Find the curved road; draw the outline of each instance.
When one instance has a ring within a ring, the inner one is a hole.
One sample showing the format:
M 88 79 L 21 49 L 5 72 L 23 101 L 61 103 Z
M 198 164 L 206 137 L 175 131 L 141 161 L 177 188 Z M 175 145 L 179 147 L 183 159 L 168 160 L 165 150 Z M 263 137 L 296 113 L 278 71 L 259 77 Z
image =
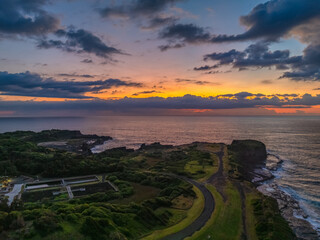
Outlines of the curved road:
M 179 176 L 176 176 L 196 186 L 202 193 L 205 199 L 205 205 L 203 210 L 200 216 L 193 222 L 190 225 L 178 232 L 167 236 L 161 239 L 164 240 L 181 240 L 194 234 L 194 233 L 202 228 L 210 218 L 214 210 L 215 206 L 215 202 L 213 197 L 211 193 L 205 186 L 203 183 L 200 183 L 188 178 Z M 206 183 L 210 183 L 211 182 L 217 177 L 221 175 L 222 175 L 223 169 L 223 164 L 222 160 L 223 156 L 223 145 L 221 148 L 221 152 L 218 154 L 219 158 L 219 168 L 217 172 L 218 173 L 213 174 L 206 182 Z

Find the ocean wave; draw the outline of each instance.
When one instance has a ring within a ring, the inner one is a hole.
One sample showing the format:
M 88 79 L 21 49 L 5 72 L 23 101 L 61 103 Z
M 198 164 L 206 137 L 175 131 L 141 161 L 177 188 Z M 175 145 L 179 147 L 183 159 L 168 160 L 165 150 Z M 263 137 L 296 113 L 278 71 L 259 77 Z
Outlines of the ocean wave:
M 297 178 L 296 180 L 301 182 L 292 182 L 292 178 L 291 181 L 282 182 L 282 177 L 289 173 L 283 168 L 283 164 L 291 165 L 293 163 L 288 159 L 282 158 L 281 155 L 271 150 L 267 150 L 268 156 L 266 162 L 267 166 L 268 165 L 276 166 L 270 169 L 275 178 L 263 184 L 267 192 L 271 189 L 270 184 L 274 184 L 279 190 L 288 195 L 298 203 L 299 207 L 302 211 L 294 211 L 294 217 L 305 220 L 310 223 L 314 230 L 316 230 L 320 238 L 320 213 L 317 207 L 320 207 L 319 195 L 316 194 L 313 196 L 308 195 L 307 197 L 302 195 L 297 192 L 294 188 L 299 188 L 300 191 L 303 191 L 303 188 L 312 184 L 317 184 L 320 182 L 317 180 L 312 180 L 306 176 L 302 179 Z

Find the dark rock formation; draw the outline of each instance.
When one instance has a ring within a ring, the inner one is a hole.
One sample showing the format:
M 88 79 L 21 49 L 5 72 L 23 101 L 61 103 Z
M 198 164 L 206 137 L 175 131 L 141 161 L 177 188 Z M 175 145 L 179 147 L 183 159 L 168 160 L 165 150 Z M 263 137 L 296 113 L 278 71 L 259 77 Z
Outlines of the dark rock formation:
M 148 145 L 146 144 L 142 144 L 139 149 L 140 150 L 158 149 L 160 150 L 161 149 L 166 149 L 173 148 L 173 145 L 163 145 L 158 142 L 153 143 Z
M 267 178 L 269 179 L 273 177 L 271 173 L 263 170 L 257 171 L 257 169 L 263 169 L 266 165 L 266 161 L 267 155 L 266 146 L 261 142 L 253 140 L 234 140 L 231 145 L 228 146 L 228 151 L 230 156 L 229 161 L 230 159 L 230 164 L 232 168 L 229 173 L 230 176 L 234 178 L 247 180 L 248 181 L 252 181 L 257 178 L 260 182 Z

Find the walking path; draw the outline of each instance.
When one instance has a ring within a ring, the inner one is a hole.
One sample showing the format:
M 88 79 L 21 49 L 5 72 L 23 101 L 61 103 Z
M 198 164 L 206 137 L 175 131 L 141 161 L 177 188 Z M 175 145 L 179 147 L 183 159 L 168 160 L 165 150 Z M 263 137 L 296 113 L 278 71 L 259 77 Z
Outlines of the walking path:
M 74 195 L 73 194 L 70 186 L 66 186 L 67 191 L 69 196 L 69 199 L 73 199 Z
M 4 195 L 7 196 L 8 196 L 8 205 L 10 206 L 12 203 L 14 199 L 21 191 L 23 184 L 15 184 L 11 192 L 10 192 Z

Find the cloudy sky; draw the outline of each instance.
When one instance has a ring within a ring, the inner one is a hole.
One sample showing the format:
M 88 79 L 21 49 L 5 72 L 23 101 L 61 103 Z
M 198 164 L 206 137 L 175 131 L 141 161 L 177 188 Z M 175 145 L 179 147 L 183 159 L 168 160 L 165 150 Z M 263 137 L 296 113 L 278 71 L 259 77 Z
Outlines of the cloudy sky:
M 226 115 L 320 114 L 320 0 L 314 0 L 153 0 L 0 0 L 0 116 L 104 115 L 115 114 Z

